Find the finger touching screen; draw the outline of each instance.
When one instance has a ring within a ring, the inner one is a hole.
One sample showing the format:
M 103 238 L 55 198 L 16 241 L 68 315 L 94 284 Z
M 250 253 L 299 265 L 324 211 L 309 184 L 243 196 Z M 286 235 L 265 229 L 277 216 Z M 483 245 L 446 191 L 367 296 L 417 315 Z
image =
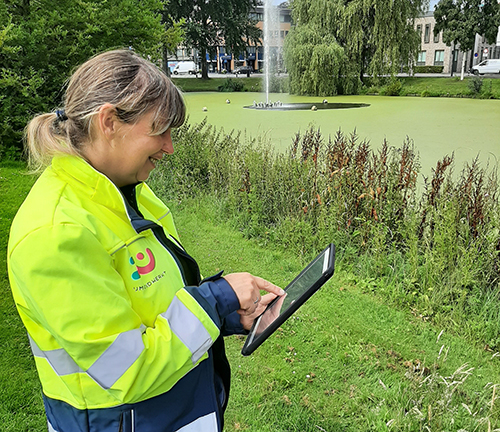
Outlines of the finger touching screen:
M 255 321 L 243 347 L 242 352 L 243 355 L 249 355 L 260 345 L 290 316 L 315 292 L 334 274 L 335 246 L 331 244 L 326 248 L 285 288 L 285 295 L 277 297 L 270 303 L 266 309 Z

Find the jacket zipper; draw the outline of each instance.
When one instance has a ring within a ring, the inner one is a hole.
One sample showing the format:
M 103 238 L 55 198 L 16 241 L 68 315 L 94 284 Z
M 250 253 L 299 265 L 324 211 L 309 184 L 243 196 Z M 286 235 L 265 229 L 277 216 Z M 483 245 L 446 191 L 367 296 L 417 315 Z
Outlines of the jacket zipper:
M 149 229 L 150 229 L 160 243 L 170 254 L 176 263 L 185 286 L 192 285 L 196 286 L 200 284 L 201 279 L 198 265 L 194 259 L 175 243 L 169 239 L 168 239 L 162 226 L 150 220 L 144 218 L 131 204 L 127 202 L 127 198 L 122 194 L 125 207 L 126 213 L 133 228 L 138 234 Z M 190 279 L 195 279 L 193 280 L 189 280 L 182 264 L 178 257 L 179 256 L 183 257 L 186 260 L 194 264 L 195 272 Z M 132 198 L 136 200 L 136 196 Z
M 167 237 L 162 226 L 152 223 L 149 227 L 142 229 L 141 228 L 141 232 L 146 229 L 151 229 L 151 230 L 159 242 L 168 251 L 174 259 L 180 272 L 185 285 L 198 285 L 200 281 L 199 270 L 197 275 L 193 275 L 193 277 L 198 280 L 193 281 L 189 281 L 185 272 L 182 264 L 176 255 L 177 254 L 181 256 L 185 259 L 192 262 L 197 268 L 198 266 L 195 260 L 188 254 Z

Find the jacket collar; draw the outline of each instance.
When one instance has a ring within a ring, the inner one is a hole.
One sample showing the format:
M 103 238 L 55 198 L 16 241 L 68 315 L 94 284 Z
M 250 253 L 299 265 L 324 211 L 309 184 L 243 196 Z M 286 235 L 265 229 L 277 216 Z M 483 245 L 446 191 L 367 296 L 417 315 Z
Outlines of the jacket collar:
M 125 204 L 124 198 L 118 187 L 106 176 L 102 173 L 98 171 L 82 158 L 80 157 L 68 155 L 57 155 L 52 160 L 51 166 L 55 173 L 65 180 L 70 185 L 86 195 L 92 200 L 105 206 L 123 211 Z M 140 194 L 143 184 L 139 183 L 136 187 L 136 196 L 140 196 Z

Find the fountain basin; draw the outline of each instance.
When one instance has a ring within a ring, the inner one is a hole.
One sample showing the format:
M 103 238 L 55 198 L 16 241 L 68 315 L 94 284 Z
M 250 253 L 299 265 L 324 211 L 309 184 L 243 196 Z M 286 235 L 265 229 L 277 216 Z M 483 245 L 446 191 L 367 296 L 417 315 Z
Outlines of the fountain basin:
M 301 110 L 322 110 L 326 109 L 330 110 L 335 109 L 349 109 L 367 107 L 371 104 L 359 103 L 326 103 L 322 102 L 314 103 L 287 103 L 275 102 L 273 103 L 262 103 L 246 106 L 243 107 L 247 109 L 264 110 L 280 111 Z

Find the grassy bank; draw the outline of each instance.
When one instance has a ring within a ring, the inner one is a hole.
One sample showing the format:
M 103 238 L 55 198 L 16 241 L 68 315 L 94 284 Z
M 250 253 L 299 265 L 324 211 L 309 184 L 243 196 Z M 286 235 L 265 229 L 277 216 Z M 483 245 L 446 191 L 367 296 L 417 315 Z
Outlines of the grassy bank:
M 340 250 L 334 278 L 323 288 L 268 341 L 249 357 L 242 357 L 239 353 L 243 343 L 241 336 L 227 338 L 227 349 L 232 368 L 233 383 L 225 431 L 292 431 L 296 432 L 381 430 L 448 430 L 489 431 L 500 427 L 500 389 L 493 384 L 500 383 L 500 358 L 498 354 L 477 348 L 468 340 L 434 326 L 408 311 L 402 311 L 384 304 L 381 297 L 365 288 L 371 281 L 362 281 L 357 273 L 353 273 L 350 258 Z M 0 197 L 2 201 L 0 225 L 1 272 L 0 285 L 2 315 L 0 383 L 0 422 L 5 432 L 41 431 L 46 429 L 39 386 L 25 332 L 14 308 L 5 272 L 5 248 L 10 221 L 29 189 L 33 179 L 22 174 L 22 166 L 0 167 Z M 227 272 L 250 271 L 283 286 L 298 273 L 308 258 L 260 239 L 247 240 L 230 222 L 222 222 L 221 202 L 211 197 L 185 198 L 185 194 L 180 194 L 170 203 L 184 246 L 197 259 L 204 275 L 209 275 L 223 269 Z M 155 188 L 160 195 L 169 195 L 157 177 Z
M 172 81 L 184 92 L 196 92 L 209 91 L 213 92 L 218 91 L 219 87 L 222 86 L 230 80 L 243 84 L 243 88 L 242 91 L 260 91 L 262 78 L 252 77 L 237 77 L 211 78 L 208 80 L 204 80 L 200 78 L 178 78 L 172 77 Z
M 409 139 L 400 148 L 390 147 L 384 142 L 379 150 L 373 151 L 367 142 L 360 141 L 355 134 L 342 134 L 326 139 L 314 128 L 297 137 L 289 152 L 274 154 L 269 145 L 243 141 L 238 134 L 222 134 L 203 124 L 182 127 L 175 135 L 176 153 L 157 169 L 152 180 L 159 190 L 166 190 L 166 198 L 213 196 L 220 204 L 220 214 L 250 238 L 257 238 L 263 244 L 277 245 L 307 258 L 333 240 L 363 288 L 452 332 L 464 334 L 479 345 L 500 348 L 500 300 L 499 296 L 500 264 L 500 221 L 499 190 L 496 168 L 488 170 L 473 159 L 461 172 L 453 175 L 453 158 L 447 156 L 439 161 L 420 193 L 416 190 L 420 169 L 419 158 Z
M 462 81 L 461 81 L 459 76 L 442 78 L 410 77 L 404 78 L 403 85 L 407 94 L 413 93 L 419 95 L 421 95 L 426 92 L 431 96 L 435 94 L 441 96 L 455 96 L 466 95 L 471 89 L 471 82 L 478 80 L 478 77 L 468 76 Z M 500 79 L 483 78 L 479 77 L 482 82 L 483 90 L 490 91 L 498 98 L 500 97 Z
M 46 421 L 43 415 L 43 405 L 37 376 L 26 333 L 15 308 L 8 282 L 6 267 L 6 253 L 9 229 L 13 218 L 15 214 L 33 183 L 33 178 L 24 174 L 25 170 L 22 163 L 1 163 L 0 168 L 0 241 L 0 317 L 0 335 L 1 339 L 0 362 L 0 422 L 2 431 L 41 431 L 46 430 Z
M 363 93 L 377 94 L 389 96 L 410 96 L 433 97 L 466 97 L 489 99 L 500 99 L 500 80 L 475 76 L 467 76 L 464 80 L 460 80 L 459 75 L 454 77 L 403 77 L 384 82 L 374 86 L 367 84 L 363 90 Z
M 467 97 L 500 98 L 500 79 L 493 79 L 468 76 L 461 82 L 459 75 L 454 77 L 400 77 L 392 81 L 382 81 L 373 86 L 368 80 L 366 84 L 362 89 L 362 93 L 396 96 L 451 97 Z M 243 85 L 242 91 L 262 91 L 262 78 L 246 77 L 236 78 L 212 78 L 208 80 L 197 79 L 173 78 L 173 82 L 185 92 L 218 91 L 218 88 L 226 83 L 228 79 L 237 81 Z M 280 88 L 287 90 L 287 85 L 280 85 L 280 81 L 287 81 L 286 77 L 274 79 L 272 92 L 280 92 Z

